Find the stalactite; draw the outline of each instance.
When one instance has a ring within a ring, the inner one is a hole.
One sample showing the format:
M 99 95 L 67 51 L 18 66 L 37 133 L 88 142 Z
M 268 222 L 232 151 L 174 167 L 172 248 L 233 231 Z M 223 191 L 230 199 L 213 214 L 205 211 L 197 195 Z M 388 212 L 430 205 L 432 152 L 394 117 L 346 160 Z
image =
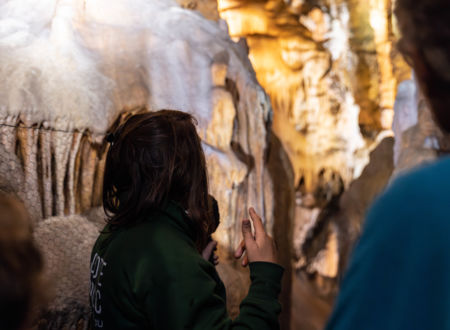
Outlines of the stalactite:
M 0 142 L 5 151 L 17 156 L 20 161 L 20 168 L 13 174 L 14 164 L 10 165 L 7 173 L 0 173 L 6 177 L 12 175 L 23 175 L 23 180 L 11 180 L 21 183 L 15 188 L 17 193 L 24 201 L 29 209 L 35 221 L 58 215 L 67 215 L 83 212 L 101 204 L 101 195 L 104 165 L 107 150 L 103 143 L 94 143 L 90 137 L 90 133 L 75 131 L 56 131 L 47 124 L 32 123 L 22 118 L 8 118 L 0 123 Z
M 54 178 L 53 184 L 55 185 L 54 196 L 54 205 L 55 209 L 54 212 L 56 216 L 61 216 L 67 213 L 65 208 L 66 202 L 66 196 L 64 187 L 64 183 L 66 178 L 70 149 L 73 139 L 73 133 L 68 132 L 70 133 L 55 131 L 52 134 L 52 154 L 55 167 L 53 172 Z
M 75 163 L 83 133 L 84 132 L 73 132 L 73 138 L 72 145 L 69 154 L 69 159 L 67 169 L 67 181 L 65 189 L 65 192 L 67 196 L 66 208 L 68 215 L 75 214 L 76 209 L 75 192 L 74 185 L 75 187 Z
M 106 145 L 102 137 L 102 143 L 96 142 L 95 139 L 92 142 L 92 147 L 96 150 L 97 156 L 97 160 L 95 168 L 95 172 L 93 186 L 93 193 L 90 207 L 102 205 L 103 201 L 102 197 L 103 185 L 104 170 L 106 161 L 106 157 L 108 149 L 108 145 Z
M 90 208 L 93 194 L 92 190 L 95 173 L 96 154 L 94 150 L 90 147 L 90 143 L 85 142 L 80 151 L 81 155 L 81 161 L 79 181 L 78 190 L 78 197 L 80 200 L 80 208 L 82 211 L 86 210 Z
M 19 159 L 21 159 L 24 176 L 23 196 L 26 204 L 30 210 L 30 214 L 35 222 L 42 218 L 42 208 L 38 185 L 38 139 L 39 133 L 36 126 L 25 116 L 23 116 L 18 124 L 17 131 L 16 129 L 17 143 L 18 147 L 16 151 Z
M 306 3 L 303 8 L 291 8 L 291 3 L 276 0 L 270 1 L 238 1 L 218 0 L 219 11 L 223 19 L 227 20 L 231 37 L 245 37 L 249 48 L 249 55 L 259 80 L 270 96 L 274 108 L 273 131 L 279 137 L 288 153 L 294 168 L 296 183 L 299 179 L 302 171 L 307 193 L 313 193 L 317 186 L 315 178 L 323 167 L 339 173 L 347 185 L 357 173 L 353 170 L 366 160 L 362 152 L 360 158 L 354 156 L 360 149 L 364 149 L 365 145 L 359 130 L 358 115 L 359 110 L 352 97 L 347 74 L 348 68 L 346 42 L 343 38 L 348 38 L 349 32 L 338 26 L 345 24 L 335 17 L 345 11 L 345 6 L 341 3 L 331 15 L 328 3 L 322 6 Z
M 40 171 L 41 177 L 42 190 L 41 202 L 43 206 L 43 217 L 45 218 L 49 217 L 53 215 L 53 198 L 52 176 L 53 170 L 52 163 L 51 140 L 52 136 L 51 132 L 48 128 L 48 123 L 43 123 L 42 128 L 40 132 L 40 138 L 39 142 L 40 148 L 40 159 L 41 167 Z
M 81 179 L 83 164 L 83 158 L 85 146 L 87 144 L 89 144 L 90 137 L 86 134 L 81 137 L 80 145 L 77 152 L 74 165 L 74 193 L 76 202 L 75 206 L 77 214 L 82 213 L 82 201 L 81 196 L 83 196 L 81 189 Z

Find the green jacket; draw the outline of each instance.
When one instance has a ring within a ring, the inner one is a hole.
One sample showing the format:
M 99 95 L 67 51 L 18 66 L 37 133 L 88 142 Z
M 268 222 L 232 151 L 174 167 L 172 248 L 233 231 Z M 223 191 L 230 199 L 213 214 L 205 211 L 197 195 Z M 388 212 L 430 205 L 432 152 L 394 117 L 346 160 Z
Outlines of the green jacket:
M 91 259 L 91 276 L 90 299 L 92 310 L 92 324 L 94 329 L 263 329 L 279 329 L 278 317 L 281 307 L 277 299 L 279 293 L 283 268 L 275 264 L 256 262 L 250 264 L 251 284 L 248 295 L 241 303 L 239 316 L 233 321 L 227 316 L 225 288 L 217 273 L 213 264 L 203 259 L 195 247 L 189 220 L 182 209 L 171 201 L 165 210 L 152 213 L 143 221 L 131 227 L 112 231 L 106 226 L 94 246 Z

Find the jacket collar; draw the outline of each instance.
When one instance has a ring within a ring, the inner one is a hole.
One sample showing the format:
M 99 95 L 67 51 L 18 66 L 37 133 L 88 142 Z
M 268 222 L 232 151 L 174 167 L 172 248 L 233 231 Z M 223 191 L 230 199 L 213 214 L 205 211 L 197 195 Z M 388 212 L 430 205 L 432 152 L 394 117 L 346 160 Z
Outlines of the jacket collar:
M 176 226 L 184 232 L 195 242 L 195 232 L 194 225 L 192 219 L 188 215 L 185 209 L 180 205 L 176 201 L 170 200 L 161 210 L 161 212 L 167 215 L 173 222 Z

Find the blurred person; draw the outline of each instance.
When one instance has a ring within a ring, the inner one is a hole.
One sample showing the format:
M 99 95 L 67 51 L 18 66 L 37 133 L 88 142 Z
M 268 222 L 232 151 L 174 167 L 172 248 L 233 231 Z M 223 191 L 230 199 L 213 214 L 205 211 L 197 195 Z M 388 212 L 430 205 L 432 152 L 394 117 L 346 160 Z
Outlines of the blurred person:
M 331 319 L 326 329 L 409 329 L 450 329 L 450 158 L 442 157 L 433 163 L 414 170 L 396 179 L 376 202 L 368 213 L 361 238 L 354 251 L 347 273 L 344 278 Z M 450 2 L 446 0 L 396 0 L 396 13 L 402 35 L 400 49 L 414 70 L 420 88 L 428 102 L 436 122 L 444 132 L 450 133 Z
M 261 219 L 251 207 L 249 211 L 255 230 L 253 236 L 250 219 L 242 220 L 243 240 L 235 254 L 236 259 L 242 258 L 242 265 L 250 267 L 251 285 L 247 296 L 240 305 L 240 315 L 232 321 L 227 314 L 225 288 L 215 268 L 218 259 L 211 256 L 217 243 L 210 238 L 218 223 L 218 209 L 213 199 L 209 197 L 205 156 L 191 115 L 178 111 L 162 110 L 157 112 L 147 112 L 134 115 L 107 137 L 111 144 L 107 156 L 104 177 L 103 197 L 104 207 L 108 220 L 92 251 L 90 299 L 92 310 L 92 326 L 97 329 L 279 329 L 278 317 L 281 308 L 278 298 L 283 270 L 277 263 L 274 242 L 266 233 Z
M 43 261 L 40 253 L 33 240 L 30 220 L 23 204 L 14 198 L 1 192 L 0 195 L 0 329 L 14 330 L 25 329 L 29 328 L 35 316 L 43 296 L 42 287 Z

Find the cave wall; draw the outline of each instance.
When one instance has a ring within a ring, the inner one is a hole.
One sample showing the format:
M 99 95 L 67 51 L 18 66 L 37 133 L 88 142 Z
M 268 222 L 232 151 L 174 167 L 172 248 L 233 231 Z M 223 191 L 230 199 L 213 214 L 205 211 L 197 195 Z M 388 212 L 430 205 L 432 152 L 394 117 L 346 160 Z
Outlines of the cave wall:
M 394 179 L 416 167 L 435 161 L 439 156 L 449 154 L 450 150 L 449 145 L 450 137 L 442 132 L 433 120 L 430 110 L 415 81 L 412 79 L 401 82 L 398 87 L 394 107 L 393 131 L 395 138 L 388 135 L 379 135 L 379 142 L 370 155 L 370 160 L 360 176 L 355 180 L 350 185 L 335 202 L 322 209 L 302 210 L 300 217 L 304 219 L 306 226 L 297 221 L 294 230 L 294 241 L 295 253 L 299 258 L 296 265 L 298 279 L 293 281 L 293 308 L 309 312 L 304 316 L 292 312 L 292 328 L 322 329 L 332 308 L 333 300 L 338 292 L 340 281 L 345 272 L 354 245 L 361 233 L 366 213 L 373 202 Z
M 311 19 L 311 24 L 318 24 L 314 28 L 314 33 L 301 23 L 300 15 L 293 13 L 283 1 L 254 2 L 250 1 L 218 1 L 221 17 L 228 21 L 230 35 L 235 38 L 245 37 L 249 50 L 249 56 L 254 66 L 258 79 L 270 96 L 274 110 L 273 125 L 273 133 L 279 137 L 287 151 L 295 172 L 295 183 L 301 185 L 305 194 L 312 194 L 319 185 L 318 174 L 323 170 L 332 173 L 336 172 L 347 182 L 353 177 L 354 153 L 365 146 L 358 126 L 358 109 L 351 95 L 340 81 L 348 77 L 339 76 L 333 67 L 338 65 L 331 52 L 326 49 L 324 42 L 326 35 L 325 17 L 319 9 L 312 14 L 317 23 Z M 335 57 L 342 55 L 336 52 Z
M 386 0 L 354 1 L 331 0 L 325 1 L 240 1 L 218 0 L 218 7 L 221 18 L 227 21 L 231 37 L 235 39 L 244 38 L 248 46 L 250 59 L 255 69 L 258 80 L 269 94 L 274 108 L 273 131 L 281 140 L 288 153 L 294 168 L 296 185 L 300 185 L 305 194 L 316 192 L 320 187 L 320 173 L 330 176 L 325 180 L 330 182 L 332 174 L 341 178 L 346 186 L 360 174 L 368 159 L 368 153 L 379 132 L 391 128 L 397 84 L 410 76 L 409 70 L 393 46 L 395 37 L 392 19 L 392 3 Z
M 301 0 L 283 1 L 279 0 L 257 1 L 218 0 L 218 13 L 228 24 L 229 33 L 234 40 L 246 45 L 258 80 L 270 96 L 274 110 L 272 130 L 286 152 L 294 172 L 291 186 L 297 191 L 292 239 L 294 253 L 293 306 L 300 306 L 305 313 L 292 312 L 292 328 L 318 329 L 322 327 L 330 310 L 351 250 L 359 235 L 367 209 L 402 166 L 394 162 L 394 148 L 403 154 L 409 140 L 397 138 L 394 146 L 392 127 L 398 87 L 401 93 L 405 81 L 411 79 L 411 72 L 394 45 L 398 37 L 393 14 L 394 2 L 386 0 Z M 426 158 L 436 152 L 421 148 L 414 157 Z M 397 116 L 394 128 L 399 121 Z
M 395 48 L 396 32 L 392 11 L 393 3 L 387 0 L 360 1 L 356 0 L 216 0 L 138 1 L 27 0 L 22 2 L 2 1 L 0 8 L 0 189 L 14 192 L 26 202 L 36 223 L 36 237 L 47 257 L 49 273 L 59 273 L 52 309 L 60 313 L 46 317 L 41 327 L 60 329 L 65 323 L 75 327 L 87 313 L 87 253 L 104 221 L 101 206 L 101 183 L 106 152 L 105 133 L 118 118 L 146 107 L 151 111 L 163 108 L 182 109 L 195 115 L 207 158 L 211 191 L 219 201 L 222 222 L 215 237 L 219 241 L 222 264 L 219 269 L 228 289 L 230 313 L 236 315 L 249 278 L 229 256 L 240 240 L 239 221 L 251 204 L 263 215 L 267 229 L 276 239 L 281 250 L 280 259 L 286 269 L 281 299 L 283 303 L 282 328 L 288 328 L 292 289 L 293 305 L 309 313 L 292 312 L 293 328 L 318 329 L 325 322 L 349 253 L 360 232 L 366 209 L 394 175 L 421 162 L 433 159 L 446 148 L 448 139 L 436 127 L 410 76 L 410 71 Z M 59 239 L 63 230 L 73 234 L 78 247 Z M 65 268 L 61 267 L 68 255 L 72 263 Z M 295 271 L 291 284 L 291 263 Z M 392 140 L 392 121 L 396 140 Z
M 104 139 L 107 131 L 118 119 L 145 107 L 150 111 L 166 108 L 187 111 L 198 119 L 198 130 L 206 155 L 211 193 L 218 199 L 222 223 L 214 237 L 218 240 L 222 264 L 218 267 L 229 292 L 228 309 L 234 317 L 248 285 L 248 273 L 235 271 L 240 268 L 229 256 L 241 240 L 240 219 L 246 216 L 248 206 L 253 206 L 263 217 L 269 232 L 273 231 L 274 211 L 272 177 L 267 168 L 267 158 L 270 140 L 269 133 L 272 111 L 269 98 L 257 81 L 245 49 L 231 40 L 223 24 L 205 18 L 185 5 L 161 0 L 127 2 L 120 0 L 109 1 L 53 0 L 46 1 L 28 0 L 23 2 L 5 1 L 0 3 L 0 144 L 2 150 L 0 160 L 0 189 L 14 193 L 24 200 L 35 222 L 35 236 L 45 254 L 47 275 L 54 289 L 54 301 L 50 303 L 50 312 L 42 321 L 39 327 L 56 329 L 85 326 L 88 310 L 87 303 L 90 249 L 104 221 L 101 205 L 101 188 L 107 144 Z
M 356 0 L 272 0 L 260 1 L 218 0 L 216 10 L 214 0 L 179 0 L 183 7 L 195 10 L 225 27 L 234 41 L 246 48 L 257 78 L 270 97 L 273 106 L 272 135 L 269 147 L 269 171 L 287 173 L 273 184 L 275 221 L 274 234 L 289 232 L 283 236 L 293 244 L 294 282 L 288 284 L 292 291 L 292 329 L 320 329 L 324 325 L 353 246 L 360 234 L 366 212 L 373 201 L 397 175 L 411 168 L 433 160 L 441 153 L 448 153 L 448 138 L 433 123 L 430 112 L 411 78 L 411 72 L 396 47 L 398 35 L 393 14 L 395 1 L 385 0 L 360 1 Z M 294 217 L 294 222 L 283 223 L 278 217 Z M 283 246 L 283 257 L 288 259 L 287 248 Z M 296 203 L 291 202 L 295 193 Z

